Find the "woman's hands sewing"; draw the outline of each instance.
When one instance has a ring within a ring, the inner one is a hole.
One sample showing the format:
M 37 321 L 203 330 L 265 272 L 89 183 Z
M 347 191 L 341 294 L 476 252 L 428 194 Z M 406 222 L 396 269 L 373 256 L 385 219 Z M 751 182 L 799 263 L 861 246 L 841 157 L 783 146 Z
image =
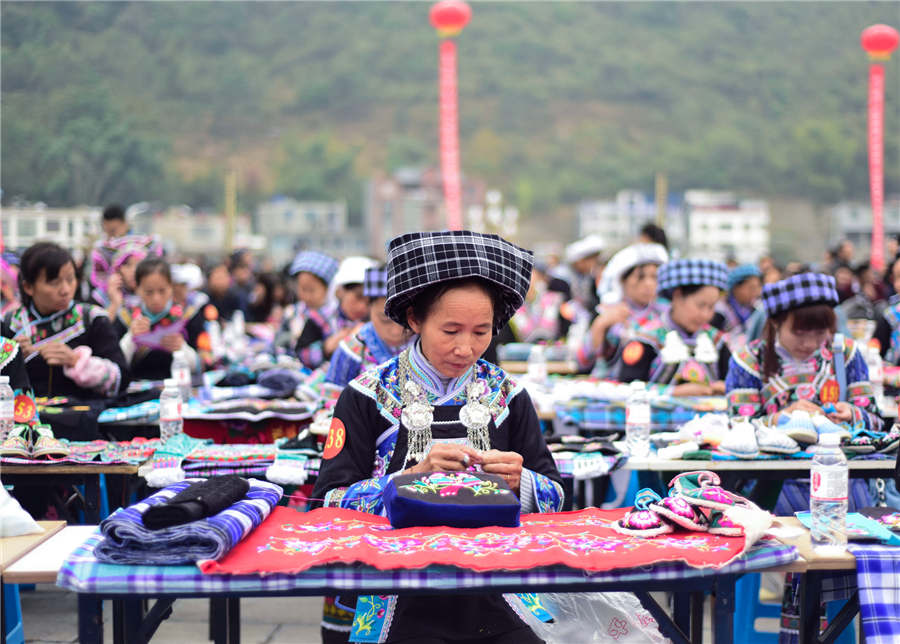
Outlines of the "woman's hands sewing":
M 515 452 L 502 451 L 494 449 L 480 452 L 465 445 L 459 445 L 451 443 L 434 443 L 428 453 L 421 462 L 404 471 L 408 473 L 424 473 L 436 471 L 463 471 L 474 465 L 480 465 L 484 472 L 502 476 L 513 491 L 518 495 L 523 467 L 523 459 L 521 455 Z

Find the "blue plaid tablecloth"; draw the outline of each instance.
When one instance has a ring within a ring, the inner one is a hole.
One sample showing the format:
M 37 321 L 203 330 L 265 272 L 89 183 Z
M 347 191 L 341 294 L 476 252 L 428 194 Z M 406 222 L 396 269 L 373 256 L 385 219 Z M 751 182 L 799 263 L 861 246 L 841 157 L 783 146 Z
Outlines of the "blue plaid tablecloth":
M 757 544 L 741 558 L 718 570 L 692 568 L 680 563 L 660 564 L 642 568 L 593 573 L 562 567 L 543 568 L 530 571 L 504 572 L 473 572 L 449 566 L 436 566 L 415 570 L 381 570 L 361 565 L 332 565 L 313 568 L 296 574 L 248 575 L 203 575 L 197 567 L 186 565 L 164 566 L 142 566 L 99 563 L 92 553 L 100 537 L 99 532 L 90 537 L 69 556 L 58 574 L 57 585 L 76 592 L 106 594 L 172 594 L 179 595 L 198 594 L 315 591 L 321 589 L 321 595 L 333 590 L 365 592 L 389 588 L 398 591 L 430 588 L 459 589 L 520 586 L 524 589 L 547 584 L 584 585 L 586 590 L 593 584 L 621 582 L 625 583 L 696 578 L 718 574 L 735 574 L 786 564 L 798 558 L 794 547 L 778 544 Z
M 861 620 L 867 644 L 895 644 L 900 641 L 900 547 L 858 543 L 849 543 L 848 548 L 856 559 Z
M 582 399 L 574 399 L 569 401 L 557 403 L 554 407 L 557 422 L 567 425 L 573 425 L 584 431 L 624 431 L 625 423 L 625 401 L 617 401 Z M 708 412 L 708 406 L 685 400 L 685 405 L 676 402 L 658 403 L 651 405 L 651 432 L 674 431 L 697 415 Z

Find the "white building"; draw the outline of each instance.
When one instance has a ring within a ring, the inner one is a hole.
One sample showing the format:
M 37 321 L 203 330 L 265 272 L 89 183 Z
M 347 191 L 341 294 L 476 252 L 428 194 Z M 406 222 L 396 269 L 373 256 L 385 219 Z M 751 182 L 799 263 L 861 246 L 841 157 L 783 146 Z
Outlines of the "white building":
M 688 255 L 723 261 L 732 257 L 740 263 L 753 263 L 770 252 L 770 214 L 768 204 L 760 200 L 738 200 L 733 193 L 695 190 L 685 191 L 684 207 L 687 230 L 687 241 Z
M 90 248 L 96 238 L 101 235 L 100 219 L 102 211 L 98 208 L 83 207 L 75 208 L 51 208 L 40 203 L 21 207 L 5 207 L 0 210 L 0 227 L 2 231 L 4 248 L 15 250 L 23 250 L 37 241 L 53 241 L 70 250 Z
M 624 190 L 617 193 L 615 200 L 602 200 L 586 201 L 579 204 L 576 210 L 578 239 L 592 234 L 601 235 L 610 251 L 623 247 L 635 241 L 642 226 L 656 221 L 657 213 L 656 203 L 640 191 Z M 667 207 L 666 218 L 664 225 L 669 241 L 676 244 L 684 237 L 684 233 L 680 208 L 670 203 Z
M 154 213 L 149 216 L 149 228 L 147 232 L 160 238 L 169 252 L 191 257 L 205 256 L 212 257 L 223 257 L 226 253 L 226 224 L 224 215 L 193 210 L 186 206 L 181 206 Z M 250 218 L 246 215 L 236 215 L 232 243 L 234 249 L 247 249 L 258 252 L 266 249 L 266 241 L 264 237 L 252 234 Z M 145 224 L 141 229 L 148 229 Z
M 299 249 L 313 249 L 340 257 L 351 255 L 365 254 L 367 246 L 361 231 L 351 229 L 348 224 L 348 210 L 346 202 L 303 202 L 282 196 L 277 196 L 258 206 L 256 214 L 256 229 L 267 241 L 267 252 L 276 266 L 289 262 Z
M 871 205 L 867 203 L 851 202 L 842 202 L 828 209 L 829 229 L 830 233 L 829 238 L 831 242 L 835 243 L 843 239 L 848 239 L 853 242 L 857 249 L 857 257 L 868 256 L 871 247 L 872 219 Z M 900 197 L 893 196 L 886 199 L 883 205 L 883 224 L 885 239 L 890 235 L 900 235 Z

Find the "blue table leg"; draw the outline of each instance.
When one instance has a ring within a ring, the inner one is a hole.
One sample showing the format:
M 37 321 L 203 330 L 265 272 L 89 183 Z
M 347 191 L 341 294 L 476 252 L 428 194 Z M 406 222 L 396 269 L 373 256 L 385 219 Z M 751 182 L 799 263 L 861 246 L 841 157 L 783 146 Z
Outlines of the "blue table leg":
M 78 593 L 78 632 L 80 644 L 102 644 L 103 640 L 102 600 L 95 596 Z
M 713 613 L 713 641 L 718 644 L 729 643 L 733 641 L 733 621 L 735 606 L 734 602 L 736 575 L 724 575 L 717 578 L 715 583 Z

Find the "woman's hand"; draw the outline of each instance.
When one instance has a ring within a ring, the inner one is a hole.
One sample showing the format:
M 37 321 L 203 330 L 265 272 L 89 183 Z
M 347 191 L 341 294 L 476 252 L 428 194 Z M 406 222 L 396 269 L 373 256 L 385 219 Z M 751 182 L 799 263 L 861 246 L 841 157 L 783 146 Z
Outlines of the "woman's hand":
M 174 333 L 164 336 L 160 341 L 160 343 L 163 348 L 170 353 L 180 350 L 184 344 L 184 337 L 179 333 Z
M 626 321 L 631 312 L 623 302 L 617 304 L 603 307 L 600 314 L 592 323 L 590 329 L 592 346 L 598 349 L 603 347 L 608 329 L 617 324 Z
M 362 323 L 355 326 L 342 329 L 327 338 L 324 343 L 323 350 L 326 357 L 330 357 L 337 348 L 341 341 L 355 333 L 361 329 Z
M 820 414 L 824 414 L 824 410 L 817 405 L 807 400 L 798 400 L 793 403 L 781 411 L 781 413 L 789 413 L 796 410 L 805 411 L 811 415 Z
M 504 478 L 511 489 L 517 494 L 519 493 L 522 472 L 523 470 L 523 457 L 517 452 L 500 451 L 495 449 L 492 449 L 482 453 L 482 468 L 484 472 L 500 475 Z
M 699 383 L 683 383 L 675 386 L 672 390 L 671 395 L 676 396 L 710 396 L 714 394 L 714 390 L 712 386 L 706 385 Z
M 718 381 L 713 382 L 710 387 L 712 391 L 712 395 L 724 395 L 726 392 L 725 382 L 720 380 L 716 380 Z
M 846 402 L 838 402 L 834 404 L 835 411 L 827 413 L 826 416 L 831 420 L 837 423 L 851 421 L 853 416 L 850 404 Z
M 483 463 L 483 454 L 465 445 L 458 445 L 450 443 L 433 443 L 431 449 L 421 462 L 406 470 L 407 473 L 424 473 L 438 471 L 462 471 L 473 465 Z
M 40 354 L 49 365 L 57 366 L 70 367 L 75 365 L 78 357 L 76 352 L 67 345 L 61 342 L 53 342 L 41 346 L 38 350 Z
M 30 337 L 24 335 L 13 338 L 19 345 L 20 350 L 24 356 L 22 357 L 27 357 L 36 351 L 33 347 Z
M 131 324 L 130 329 L 132 336 L 141 335 L 150 332 L 150 325 L 149 321 L 146 317 L 138 315 L 138 316 L 134 318 Z

